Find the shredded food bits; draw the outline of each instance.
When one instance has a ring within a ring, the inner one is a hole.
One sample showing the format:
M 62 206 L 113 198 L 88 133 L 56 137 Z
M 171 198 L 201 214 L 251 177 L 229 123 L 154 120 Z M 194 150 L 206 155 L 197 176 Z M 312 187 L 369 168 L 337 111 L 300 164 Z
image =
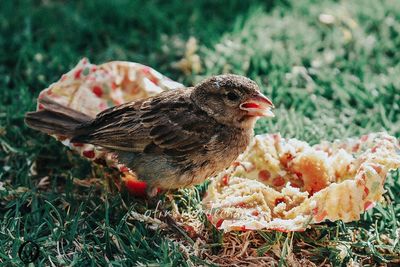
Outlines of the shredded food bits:
M 311 224 L 328 220 L 332 221 L 341 220 L 345 222 L 360 220 L 360 214 L 374 206 L 376 202 L 382 200 L 382 195 L 385 191 L 383 185 L 389 170 L 400 168 L 400 147 L 397 139 L 385 133 L 372 133 L 359 138 L 336 141 L 332 143 L 326 142 L 313 146 L 299 140 L 283 138 L 278 134 L 257 135 L 249 147 L 230 168 L 216 177 L 209 186 L 207 194 L 203 202 L 209 220 L 218 228 L 226 231 L 239 230 L 275 230 L 287 232 L 292 231 L 303 231 Z

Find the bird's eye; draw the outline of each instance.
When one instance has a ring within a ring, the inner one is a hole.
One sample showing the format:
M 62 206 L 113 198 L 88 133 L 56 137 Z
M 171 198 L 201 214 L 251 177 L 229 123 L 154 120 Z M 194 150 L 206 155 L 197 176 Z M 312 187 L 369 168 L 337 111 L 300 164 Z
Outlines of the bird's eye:
M 235 101 L 239 99 L 239 97 L 236 93 L 232 92 L 229 92 L 227 95 L 228 100 L 233 101 Z

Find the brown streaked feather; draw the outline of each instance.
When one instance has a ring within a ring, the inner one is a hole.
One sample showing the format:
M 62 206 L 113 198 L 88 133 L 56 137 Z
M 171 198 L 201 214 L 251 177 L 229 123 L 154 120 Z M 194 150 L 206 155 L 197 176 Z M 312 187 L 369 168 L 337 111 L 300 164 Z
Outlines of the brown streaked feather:
M 30 112 L 26 113 L 25 118 L 25 123 L 30 127 L 37 130 L 44 132 L 48 134 L 59 134 L 71 137 L 77 134 L 76 129 L 81 124 L 92 120 L 92 117 L 85 114 L 62 105 L 49 98 L 45 96 L 37 101 L 42 105 L 43 109 L 34 112 Z
M 198 149 L 209 141 L 211 136 L 210 129 L 217 130 L 218 127 L 210 127 L 213 123 L 217 126 L 215 121 L 195 106 L 188 95 L 189 89 L 166 92 L 154 97 L 108 109 L 98 114 L 96 118 L 90 123 L 82 126 L 82 131 L 89 134 L 74 137 L 72 142 L 86 142 L 101 146 L 109 149 L 136 152 L 143 152 L 149 146 L 157 146 L 159 152 L 166 150 L 173 149 L 180 151 L 185 151 Z M 198 111 L 188 113 L 187 110 Z M 205 122 L 207 127 L 203 126 Z

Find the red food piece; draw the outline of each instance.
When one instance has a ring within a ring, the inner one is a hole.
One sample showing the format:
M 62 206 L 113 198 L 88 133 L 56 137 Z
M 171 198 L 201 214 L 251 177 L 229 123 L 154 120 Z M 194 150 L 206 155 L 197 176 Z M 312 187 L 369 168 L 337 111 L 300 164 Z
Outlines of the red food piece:
M 284 202 L 285 198 L 283 197 L 278 197 L 280 198 L 276 198 L 275 201 L 275 206 L 276 206 L 281 203 Z
M 241 165 L 241 163 L 236 161 L 235 162 L 234 161 L 232 165 L 236 167 Z
M 364 193 L 363 198 L 366 198 L 367 197 L 369 193 L 369 189 L 366 187 L 364 187 Z
M 135 178 L 131 177 L 124 179 L 125 185 L 127 189 L 129 192 L 130 193 L 136 196 L 143 197 L 147 196 L 146 195 L 147 183 L 143 181 L 136 180 Z
M 227 174 L 223 176 L 222 181 L 222 185 L 227 186 L 229 182 L 229 174 L 228 176 Z
M 279 176 L 273 179 L 273 185 L 279 187 L 284 185 L 285 183 L 285 179 L 283 177 Z
M 216 224 L 217 225 L 215 225 L 217 229 L 221 226 L 224 220 L 225 219 L 219 219 Z
M 102 98 L 103 93 L 103 89 L 99 86 L 94 86 L 92 89 L 92 91 L 96 96 L 100 98 L 101 96 Z
M 318 207 L 316 207 L 312 210 L 314 217 L 318 212 Z
M 79 79 L 83 70 L 84 69 L 80 69 L 78 70 L 74 73 L 74 77 L 75 79 Z
M 271 176 L 270 172 L 267 170 L 261 170 L 258 174 L 258 176 L 259 180 L 264 181 L 268 181 Z
M 84 150 L 82 154 L 86 157 L 89 158 L 94 158 L 95 156 L 95 152 L 92 150 L 86 150 L 85 152 Z
M 374 207 L 375 206 L 374 202 L 369 201 L 365 202 L 364 207 L 364 209 L 365 211 L 370 209 Z
M 254 210 L 251 214 L 254 216 L 258 216 L 259 214 L 260 213 L 256 210 Z

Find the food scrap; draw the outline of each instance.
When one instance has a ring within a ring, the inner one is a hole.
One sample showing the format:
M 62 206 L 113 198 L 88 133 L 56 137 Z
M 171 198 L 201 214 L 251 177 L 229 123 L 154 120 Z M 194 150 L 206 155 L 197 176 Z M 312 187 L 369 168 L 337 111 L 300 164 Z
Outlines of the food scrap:
M 349 139 L 342 141 L 338 140 L 332 143 L 326 142 L 313 146 L 299 140 L 283 138 L 278 134 L 257 135 L 250 146 L 231 167 L 213 180 L 203 201 L 209 220 L 218 228 L 226 231 L 237 230 L 256 230 L 265 229 L 283 231 L 301 231 L 306 229 L 309 225 L 327 220 L 333 221 L 340 220 L 347 222 L 359 220 L 361 213 L 373 207 L 375 203 L 382 200 L 382 195 L 385 191 L 383 186 L 387 175 L 389 171 L 400 167 L 400 148 L 399 141 L 386 133 L 372 133 L 358 138 Z

